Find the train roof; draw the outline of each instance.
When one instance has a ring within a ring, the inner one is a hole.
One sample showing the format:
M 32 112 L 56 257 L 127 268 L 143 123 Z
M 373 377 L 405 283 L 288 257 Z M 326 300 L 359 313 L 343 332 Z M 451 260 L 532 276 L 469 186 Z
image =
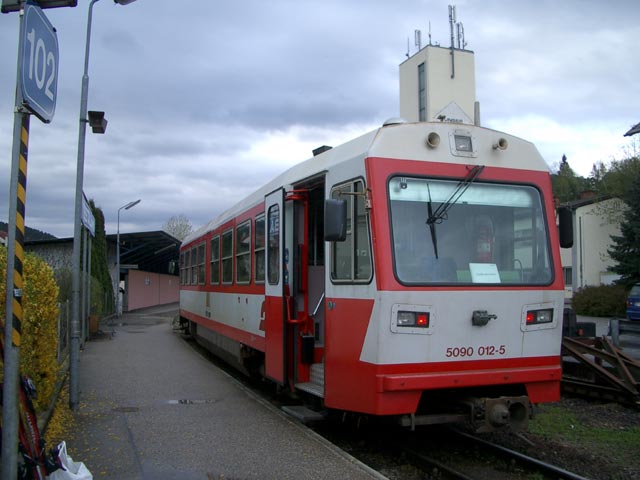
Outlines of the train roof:
M 294 184 L 329 170 L 338 164 L 360 158 L 375 157 L 466 164 L 477 164 L 532 170 L 549 171 L 548 166 L 533 144 L 525 140 L 498 131 L 472 125 L 436 122 L 407 123 L 398 119 L 397 123 L 388 121 L 381 127 L 293 166 L 185 238 L 182 245 L 186 245 L 246 210 L 262 202 L 265 195 L 281 187 Z M 446 145 L 454 141 L 455 135 L 468 135 L 472 137 L 475 151 L 485 153 L 479 161 L 479 154 L 473 156 L 452 156 Z M 431 133 L 437 134 L 440 144 L 434 148 L 427 147 L 427 139 Z M 505 141 L 509 154 L 503 152 L 496 146 L 500 140 Z

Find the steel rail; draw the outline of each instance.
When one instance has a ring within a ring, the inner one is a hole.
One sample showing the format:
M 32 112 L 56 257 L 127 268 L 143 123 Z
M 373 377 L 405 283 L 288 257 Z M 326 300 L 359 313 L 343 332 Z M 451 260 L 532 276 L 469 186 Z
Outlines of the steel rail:
M 401 451 L 412 458 L 413 462 L 421 464 L 422 469 L 426 465 L 431 468 L 435 468 L 446 474 L 447 476 L 457 480 L 477 480 L 445 464 L 413 449 L 409 447 L 403 446 Z
M 485 447 L 490 448 L 500 453 L 516 459 L 528 465 L 532 465 L 541 470 L 562 479 L 571 480 L 590 480 L 586 477 L 584 477 L 556 466 L 502 446 L 493 443 L 466 433 L 455 430 L 451 430 L 456 433 L 456 434 Z

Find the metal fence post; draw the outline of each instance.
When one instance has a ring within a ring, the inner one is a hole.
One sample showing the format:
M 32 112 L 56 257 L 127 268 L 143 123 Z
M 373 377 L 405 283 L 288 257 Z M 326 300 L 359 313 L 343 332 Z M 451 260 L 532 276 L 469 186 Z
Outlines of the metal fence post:
M 620 331 L 620 324 L 618 319 L 610 319 L 610 331 L 612 339 L 614 346 L 619 347 L 620 345 L 620 337 L 619 339 Z

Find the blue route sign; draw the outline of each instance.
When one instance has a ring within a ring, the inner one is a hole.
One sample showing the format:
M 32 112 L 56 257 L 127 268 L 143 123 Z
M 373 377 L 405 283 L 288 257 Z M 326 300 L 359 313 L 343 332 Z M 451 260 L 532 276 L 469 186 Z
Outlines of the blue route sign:
M 25 107 L 45 123 L 49 123 L 52 119 L 55 111 L 57 91 L 58 67 L 58 43 L 56 31 L 42 11 L 40 7 L 30 3 L 25 3 L 24 11 L 23 29 L 21 33 L 21 49 L 19 56 L 21 60 L 20 77 L 19 85 Z

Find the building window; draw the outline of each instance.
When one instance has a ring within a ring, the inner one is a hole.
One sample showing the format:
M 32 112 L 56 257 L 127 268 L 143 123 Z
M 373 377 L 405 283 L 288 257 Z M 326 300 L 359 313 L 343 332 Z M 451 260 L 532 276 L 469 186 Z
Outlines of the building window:
M 265 224 L 264 215 L 260 215 L 255 219 L 254 256 L 255 273 L 254 279 L 256 283 L 264 283 L 265 279 Z
M 210 283 L 216 285 L 220 284 L 220 236 L 218 235 L 212 239 L 210 244 L 211 246 L 210 274 Z
M 425 63 L 418 64 L 418 92 L 419 114 L 419 121 L 427 121 L 426 114 L 426 82 L 425 67 Z
M 331 194 L 332 198 L 345 200 L 347 204 L 347 234 L 344 242 L 333 242 L 331 251 L 332 259 L 331 276 L 334 283 L 365 283 L 371 280 L 372 274 L 372 267 L 368 217 L 365 207 L 365 195 L 364 184 L 360 179 L 334 188 Z
M 231 284 L 233 281 L 233 230 L 230 229 L 223 233 L 222 238 L 222 284 Z
M 245 284 L 250 282 L 251 274 L 251 219 L 236 227 L 236 282 Z

